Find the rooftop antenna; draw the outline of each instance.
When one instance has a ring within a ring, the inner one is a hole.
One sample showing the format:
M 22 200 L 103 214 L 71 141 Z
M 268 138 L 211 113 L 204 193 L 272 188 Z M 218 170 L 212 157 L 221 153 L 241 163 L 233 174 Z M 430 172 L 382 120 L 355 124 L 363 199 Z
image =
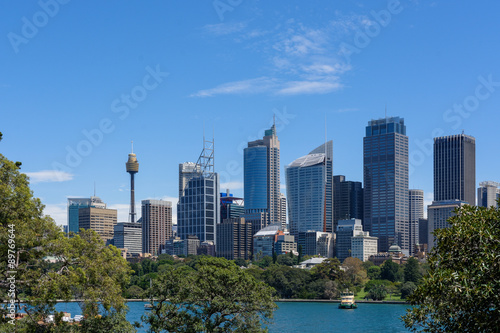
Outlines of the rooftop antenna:
M 131 142 L 131 152 L 133 155 L 133 139 Z
M 385 117 L 387 123 L 387 102 L 385 105 Z
M 94 180 L 94 198 L 96 195 L 96 183 Z

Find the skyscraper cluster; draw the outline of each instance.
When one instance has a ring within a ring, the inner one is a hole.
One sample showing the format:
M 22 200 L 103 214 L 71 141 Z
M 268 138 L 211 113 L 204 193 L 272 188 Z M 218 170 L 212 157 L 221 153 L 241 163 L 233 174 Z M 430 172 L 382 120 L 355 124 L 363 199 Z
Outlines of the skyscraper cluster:
M 263 138 L 249 142 L 243 152 L 244 198 L 233 197 L 229 189 L 221 193 L 218 174 L 214 170 L 215 147 L 214 140 L 204 140 L 202 151 L 196 162 L 179 163 L 179 200 L 177 206 L 177 226 L 172 225 L 172 202 L 152 199 L 142 200 L 141 218 L 136 221 L 135 204 L 135 176 L 139 170 L 139 164 L 133 150 L 129 155 L 125 170 L 130 174 L 130 220 L 117 223 L 116 210 L 111 210 L 97 197 L 68 199 L 69 230 L 76 233 L 80 228 L 95 229 L 104 240 L 126 250 L 129 255 L 145 254 L 158 255 L 162 253 L 179 254 L 193 254 L 200 253 L 225 257 L 229 259 L 249 259 L 271 254 L 291 252 L 344 259 L 351 255 L 366 261 L 371 255 L 399 250 L 406 255 L 413 255 L 422 250 L 422 244 L 434 245 L 433 230 L 447 227 L 447 219 L 454 214 L 454 209 L 467 204 L 475 204 L 475 137 L 463 134 L 434 138 L 434 201 L 428 207 L 428 218 L 424 218 L 424 190 L 409 189 L 409 140 L 404 119 L 399 117 L 387 117 L 368 121 L 363 140 L 363 182 L 347 180 L 344 175 L 335 175 L 333 161 L 333 141 L 327 141 L 285 166 L 286 197 L 280 190 L 280 145 L 275 124 L 265 131 Z M 498 182 L 481 182 L 478 190 L 478 206 L 496 206 L 500 191 Z

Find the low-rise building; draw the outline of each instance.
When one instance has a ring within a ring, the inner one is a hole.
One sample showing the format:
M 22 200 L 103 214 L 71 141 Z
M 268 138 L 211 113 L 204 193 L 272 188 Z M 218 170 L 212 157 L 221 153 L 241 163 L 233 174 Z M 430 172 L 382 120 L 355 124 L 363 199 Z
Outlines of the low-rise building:
M 293 253 L 297 251 L 297 243 L 296 243 L 293 235 L 287 234 L 282 234 L 284 235 L 279 235 L 277 236 L 277 240 L 275 244 L 275 251 L 277 255 L 284 254 L 292 252 Z
M 277 239 L 278 235 L 284 235 L 284 232 L 280 230 L 281 225 L 271 225 L 262 229 L 256 233 L 253 237 L 253 250 L 254 258 L 256 257 L 273 256 L 274 246 Z
M 363 232 L 351 237 L 351 256 L 359 259 L 364 262 L 368 260 L 370 256 L 378 254 L 378 238 L 369 236 L 369 232 Z

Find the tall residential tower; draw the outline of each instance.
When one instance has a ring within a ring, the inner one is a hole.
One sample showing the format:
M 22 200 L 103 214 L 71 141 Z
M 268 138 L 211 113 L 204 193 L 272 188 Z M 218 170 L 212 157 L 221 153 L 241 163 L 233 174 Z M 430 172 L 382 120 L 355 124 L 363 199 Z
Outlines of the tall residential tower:
M 410 255 L 413 255 L 415 252 L 415 247 L 419 242 L 419 220 L 424 218 L 424 194 L 423 190 L 415 189 L 409 189 L 409 235 Z
M 159 255 L 164 247 L 167 240 L 172 238 L 172 204 L 170 201 L 156 200 L 142 200 L 142 253 L 149 253 L 153 255 Z

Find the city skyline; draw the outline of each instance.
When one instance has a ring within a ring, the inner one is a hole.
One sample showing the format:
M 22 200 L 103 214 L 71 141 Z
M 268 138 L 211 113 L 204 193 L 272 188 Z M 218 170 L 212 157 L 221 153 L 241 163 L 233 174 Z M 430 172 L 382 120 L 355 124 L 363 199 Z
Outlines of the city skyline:
M 496 17 L 500 4 L 490 1 L 480 6 L 469 4 L 457 6 L 439 1 L 426 4 L 409 1 L 362 1 L 355 3 L 302 3 L 298 1 L 276 4 L 246 1 L 221 14 L 209 2 L 193 6 L 187 3 L 129 4 L 68 2 L 53 9 L 46 22 L 35 24 L 34 17 L 45 9 L 37 3 L 8 3 L 1 15 L 0 33 L 4 41 L 0 58 L 4 64 L 0 84 L 3 141 L 1 153 L 10 159 L 23 162 L 22 171 L 30 174 L 33 192 L 47 206 L 45 212 L 55 218 L 58 225 L 67 223 L 67 198 L 90 198 L 96 182 L 96 195 L 118 212 L 118 222 L 128 221 L 130 194 L 130 176 L 122 169 L 132 139 L 142 168 L 135 178 L 135 201 L 164 198 L 176 207 L 178 187 L 178 166 L 198 153 L 202 130 L 214 135 L 217 153 L 215 171 L 220 173 L 222 192 L 228 187 L 238 198 L 243 196 L 243 149 L 248 142 L 261 138 L 276 114 L 277 133 L 280 139 L 281 185 L 285 184 L 284 167 L 325 139 L 333 141 L 333 175 L 346 175 L 347 180 L 363 181 L 362 140 L 367 121 L 388 116 L 404 117 L 409 139 L 409 188 L 424 190 L 426 205 L 433 199 L 432 140 L 437 137 L 464 133 L 476 137 L 476 189 L 482 181 L 500 181 L 495 165 L 499 162 L 491 150 L 500 135 L 493 126 L 500 120 L 500 65 L 496 58 L 499 23 Z M 37 31 L 26 28 L 31 23 Z

